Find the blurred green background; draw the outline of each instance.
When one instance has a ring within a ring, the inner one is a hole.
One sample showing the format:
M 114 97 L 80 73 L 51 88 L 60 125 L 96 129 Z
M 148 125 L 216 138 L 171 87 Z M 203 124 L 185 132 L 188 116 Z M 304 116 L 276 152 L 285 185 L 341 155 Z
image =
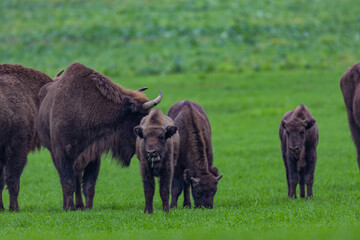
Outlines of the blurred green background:
M 17 63 L 40 70 L 52 76 L 73 62 L 78 61 L 104 74 L 125 87 L 135 89 L 148 86 L 146 93 L 150 99 L 163 90 L 164 98 L 158 107 L 166 113 L 173 103 L 186 99 L 196 101 L 203 106 L 210 120 L 213 136 L 214 164 L 224 176 L 220 181 L 213 210 L 195 209 L 183 209 L 181 195 L 178 208 L 165 215 L 161 210 L 161 202 L 157 189 L 154 198 L 154 215 L 143 215 L 144 199 L 138 163 L 135 156 L 129 169 L 123 169 L 107 157 L 103 159 L 96 190 L 94 209 L 90 211 L 62 212 L 62 195 L 58 176 L 47 149 L 31 154 L 21 179 L 19 202 L 21 211 L 17 213 L 0 212 L 0 239 L 22 238 L 49 239 L 75 238 L 176 239 L 192 238 L 295 239 L 310 238 L 319 239 L 358 238 L 360 231 L 360 179 L 339 84 L 342 73 L 359 59 L 360 39 L 360 18 L 358 0 L 285 0 L 243 1 L 209 0 L 107 1 L 1 0 L 0 5 L 0 63 Z M 287 199 L 286 191 L 285 171 L 281 157 L 278 129 L 283 114 L 299 104 L 306 104 L 319 124 L 320 139 L 315 177 L 313 200 Z M 9 199 L 5 189 L 3 195 L 7 210 Z
M 78 1 L 1 0 L 1 9 L 0 62 L 19 63 L 47 71 L 65 67 L 76 60 L 110 75 L 152 75 L 195 72 L 233 72 L 296 69 L 322 69 L 347 66 L 357 60 L 360 38 L 360 24 L 358 4 L 355 0 L 268 0 L 260 1 L 244 0 L 240 1 L 216 0 L 168 0 Z

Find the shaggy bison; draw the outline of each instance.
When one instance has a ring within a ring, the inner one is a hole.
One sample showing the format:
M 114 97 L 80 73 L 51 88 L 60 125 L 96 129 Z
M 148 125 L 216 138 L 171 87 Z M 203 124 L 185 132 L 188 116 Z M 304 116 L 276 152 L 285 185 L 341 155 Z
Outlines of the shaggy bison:
M 172 193 L 171 208 L 176 207 L 178 198 L 184 189 L 184 201 L 183 205 L 187 207 L 191 207 L 190 192 L 190 184 L 195 206 L 200 207 L 213 208 L 213 199 L 217 190 L 217 185 L 222 176 L 218 174 L 218 169 L 213 166 L 213 155 L 211 141 L 211 133 L 210 124 L 205 112 L 199 104 L 186 100 L 184 100 L 173 105 L 169 110 L 168 115 L 173 119 L 175 124 L 178 128 L 180 139 L 179 157 L 174 170 L 174 175 L 172 185 Z
M 312 188 L 314 179 L 314 174 L 317 157 L 316 149 L 318 142 L 318 126 L 307 107 L 303 105 L 299 105 L 297 108 L 286 113 L 282 119 L 280 126 L 279 133 L 281 144 L 282 155 L 286 171 L 286 175 L 288 190 L 288 196 L 296 198 L 296 189 L 298 182 L 300 186 L 300 197 L 305 198 L 305 183 L 307 187 L 307 197 L 309 198 L 313 196 Z
M 155 189 L 155 184 L 154 177 L 160 177 L 160 194 L 163 206 L 163 211 L 168 212 L 169 210 L 169 201 L 170 187 L 173 176 L 173 170 L 178 156 L 179 144 L 179 135 L 172 119 L 163 115 L 162 111 L 158 109 L 151 111 L 149 115 L 143 118 L 139 126 L 135 127 L 134 131 L 137 136 L 136 147 L 136 154 L 140 162 L 141 173 L 144 189 L 145 201 L 146 203 L 144 212 L 153 213 L 153 197 Z
M 148 112 L 150 108 L 158 104 L 161 100 L 161 96 L 150 102 L 141 91 L 127 90 L 115 84 L 107 77 L 79 63 L 73 63 L 66 70 L 63 76 L 57 80 L 44 86 L 39 94 L 42 101 L 38 115 L 39 135 L 41 142 L 51 153 L 54 164 L 59 174 L 63 195 L 63 208 L 72 210 L 84 207 L 81 191 L 81 183 L 83 183 L 83 191 L 86 201 L 86 208 L 92 208 L 95 191 L 95 185 L 99 170 L 101 154 L 110 150 L 115 158 L 119 160 L 123 166 L 128 166 L 135 151 L 135 145 L 136 137 L 132 130 Z M 76 201 L 75 206 L 73 196 L 75 191 Z
M 42 86 L 53 81 L 50 77 L 45 74 L 35 70 L 17 65 L 4 64 L 0 66 L 0 151 L 0 210 L 4 209 L 2 198 L 2 192 L 6 181 L 10 197 L 10 210 L 19 210 L 18 197 L 20 186 L 20 177 L 27 161 L 27 155 L 36 148 L 40 148 L 40 145 L 36 130 L 37 128 L 37 117 L 39 106 L 39 102 L 38 93 Z
M 344 100 L 347 112 L 347 115 L 349 126 L 355 146 L 357 150 L 357 162 L 360 169 L 360 62 L 353 65 L 352 67 L 348 68 L 341 78 L 340 85 Z

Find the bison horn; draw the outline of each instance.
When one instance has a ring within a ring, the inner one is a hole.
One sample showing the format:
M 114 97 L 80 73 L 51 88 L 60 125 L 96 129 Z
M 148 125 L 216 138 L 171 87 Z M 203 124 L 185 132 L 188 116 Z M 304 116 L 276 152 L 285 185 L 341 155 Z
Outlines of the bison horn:
M 143 110 L 147 110 L 159 104 L 162 98 L 162 93 L 160 90 L 159 96 L 153 100 L 146 102 L 142 105 L 143 109 Z
M 56 76 L 56 77 L 60 77 L 61 75 L 64 71 L 65 70 L 61 70 Z
M 139 89 L 136 91 L 142 92 L 148 89 L 148 87 L 144 87 Z
M 221 175 L 216 176 L 216 180 L 218 181 L 223 177 L 222 173 Z
M 192 183 L 195 185 L 199 183 L 201 181 L 197 178 L 192 177 L 190 178 Z

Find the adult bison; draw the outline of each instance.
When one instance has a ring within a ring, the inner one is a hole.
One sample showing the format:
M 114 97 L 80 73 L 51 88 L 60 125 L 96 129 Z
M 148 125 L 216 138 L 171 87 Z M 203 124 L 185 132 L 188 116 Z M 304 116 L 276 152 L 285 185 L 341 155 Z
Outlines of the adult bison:
M 307 197 L 309 198 L 313 196 L 312 188 L 314 179 L 314 174 L 317 157 L 316 149 L 318 142 L 318 127 L 316 122 L 307 107 L 303 105 L 299 105 L 297 108 L 286 113 L 282 119 L 279 130 L 279 135 L 281 142 L 282 155 L 286 171 L 286 175 L 288 190 L 288 196 L 296 198 L 296 188 L 298 183 L 300 186 L 300 197 L 305 198 L 305 183 L 307 188 Z
M 19 65 L 4 64 L 0 66 L 0 210 L 4 209 L 2 198 L 2 192 L 6 181 L 10 197 L 10 210 L 19 210 L 18 197 L 20 186 L 20 176 L 26 164 L 28 153 L 41 146 L 40 145 L 36 130 L 37 128 L 37 117 L 39 106 L 39 102 L 38 93 L 42 86 L 53 81 L 50 77 L 45 74 L 33 69 L 27 68 Z
M 143 118 L 139 126 L 135 127 L 134 131 L 137 136 L 136 147 L 136 154 L 140 162 L 140 166 L 145 198 L 145 208 L 144 212 L 153 213 L 153 199 L 155 188 L 155 182 L 154 177 L 159 177 L 160 181 L 160 194 L 163 206 L 163 211 L 168 212 L 169 210 L 169 199 L 171 182 L 173 177 L 174 166 L 178 157 L 179 145 L 179 135 L 172 119 L 168 116 L 164 116 L 161 110 L 157 109 L 151 111 L 149 115 Z
M 195 206 L 200 207 L 213 208 L 213 200 L 217 190 L 217 185 L 222 176 L 218 174 L 218 169 L 213 166 L 213 155 L 211 141 L 211 133 L 210 124 L 205 112 L 200 105 L 192 101 L 184 100 L 173 105 L 169 110 L 168 115 L 173 119 L 175 124 L 178 128 L 180 139 L 179 157 L 175 167 L 172 185 L 172 193 L 171 208 L 176 207 L 178 198 L 184 189 L 184 201 L 183 205 L 187 207 L 191 207 L 190 192 L 190 185 Z
M 66 70 L 63 76 L 42 88 L 39 95 L 42 100 L 38 117 L 40 143 L 50 150 L 54 164 L 59 174 L 63 193 L 63 208 L 72 210 L 84 207 L 81 191 L 81 183 L 83 183 L 83 191 L 86 201 L 86 208 L 92 208 L 95 191 L 95 185 L 99 170 L 101 154 L 110 150 L 115 158 L 119 160 L 123 166 L 128 166 L 135 151 L 135 145 L 136 137 L 132 130 L 148 112 L 150 108 L 158 104 L 161 100 L 161 95 L 151 102 L 141 91 L 127 90 L 115 84 L 107 77 L 79 63 L 73 63 Z M 76 201 L 75 206 L 73 196 L 75 191 Z
M 360 62 L 348 68 L 341 78 L 340 82 L 340 86 L 343 96 L 347 112 L 347 115 L 349 126 L 355 146 L 357 150 L 357 162 L 360 169 Z

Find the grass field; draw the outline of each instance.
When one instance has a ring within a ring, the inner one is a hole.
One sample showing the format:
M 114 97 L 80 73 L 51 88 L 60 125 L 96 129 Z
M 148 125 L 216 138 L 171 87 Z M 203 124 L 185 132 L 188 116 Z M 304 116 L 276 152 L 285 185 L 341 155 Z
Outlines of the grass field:
M 94 209 L 90 211 L 62 212 L 62 196 L 58 177 L 49 155 L 45 150 L 31 155 L 22 177 L 20 200 L 21 211 L 17 213 L 1 212 L 0 224 L 2 237 L 10 234 L 17 236 L 37 236 L 36 234 L 57 236 L 88 236 L 96 238 L 101 235 L 140 237 L 144 234 L 154 237 L 159 234 L 165 237 L 196 236 L 210 232 L 218 233 L 208 235 L 222 237 L 221 232 L 246 234 L 251 237 L 250 233 L 287 232 L 321 234 L 317 231 L 343 231 L 344 228 L 359 232 L 359 171 L 356 164 L 354 148 L 352 144 L 346 120 L 345 110 L 338 84 L 339 77 L 343 71 L 285 71 L 250 74 L 215 74 L 207 75 L 197 74 L 156 77 L 128 78 L 122 85 L 133 88 L 149 86 L 149 95 L 154 95 L 160 87 L 165 95 L 160 107 L 165 113 L 171 104 L 184 98 L 191 99 L 202 104 L 207 112 L 212 125 L 215 164 L 224 176 L 219 185 L 213 210 L 179 208 L 166 214 L 161 211 L 161 203 L 158 191 L 155 196 L 155 215 L 143 215 L 144 201 L 138 163 L 135 157 L 129 169 L 123 169 L 107 158 L 103 160 L 96 191 Z M 319 124 L 320 138 L 318 149 L 318 163 L 316 168 L 313 200 L 287 199 L 286 192 L 285 172 L 280 153 L 280 145 L 277 133 L 281 117 L 287 111 L 298 104 L 306 104 L 312 112 Z M 5 198 L 6 205 L 9 198 Z
M 108 157 L 103 158 L 94 201 L 94 208 L 89 211 L 63 212 L 62 207 L 62 194 L 58 176 L 47 150 L 31 154 L 21 179 L 19 202 L 21 211 L 13 213 L 6 211 L 0 213 L 0 239 L 25 238 L 48 239 L 71 238 L 178 239 L 191 238 L 214 239 L 234 238 L 253 239 L 297 239 L 310 238 L 323 239 L 356 238 L 360 235 L 360 178 L 355 156 L 355 151 L 347 124 L 345 108 L 339 86 L 339 80 L 346 68 L 358 60 L 360 19 L 356 7 L 358 2 L 354 0 L 274 1 L 169 1 L 122 1 L 121 5 L 113 1 L 35 1 L 3 0 L 0 4 L 0 18 L 4 23 L 0 29 L 0 63 L 18 63 L 41 70 L 52 76 L 73 62 L 78 61 L 105 74 L 125 87 L 135 89 L 145 86 L 149 87 L 146 93 L 150 99 L 155 97 L 161 89 L 165 98 L 159 106 L 165 113 L 173 103 L 186 99 L 201 103 L 208 115 L 213 132 L 214 164 L 224 176 L 219 183 L 213 210 L 176 208 L 168 214 L 162 213 L 159 193 L 154 194 L 154 215 L 143 214 L 144 199 L 138 163 L 134 156 L 130 168 L 123 169 Z M 288 199 L 284 168 L 281 156 L 278 129 L 283 114 L 299 104 L 306 104 L 319 124 L 318 162 L 315 170 L 314 200 Z M 8 209 L 8 193 L 4 191 L 4 203 Z

